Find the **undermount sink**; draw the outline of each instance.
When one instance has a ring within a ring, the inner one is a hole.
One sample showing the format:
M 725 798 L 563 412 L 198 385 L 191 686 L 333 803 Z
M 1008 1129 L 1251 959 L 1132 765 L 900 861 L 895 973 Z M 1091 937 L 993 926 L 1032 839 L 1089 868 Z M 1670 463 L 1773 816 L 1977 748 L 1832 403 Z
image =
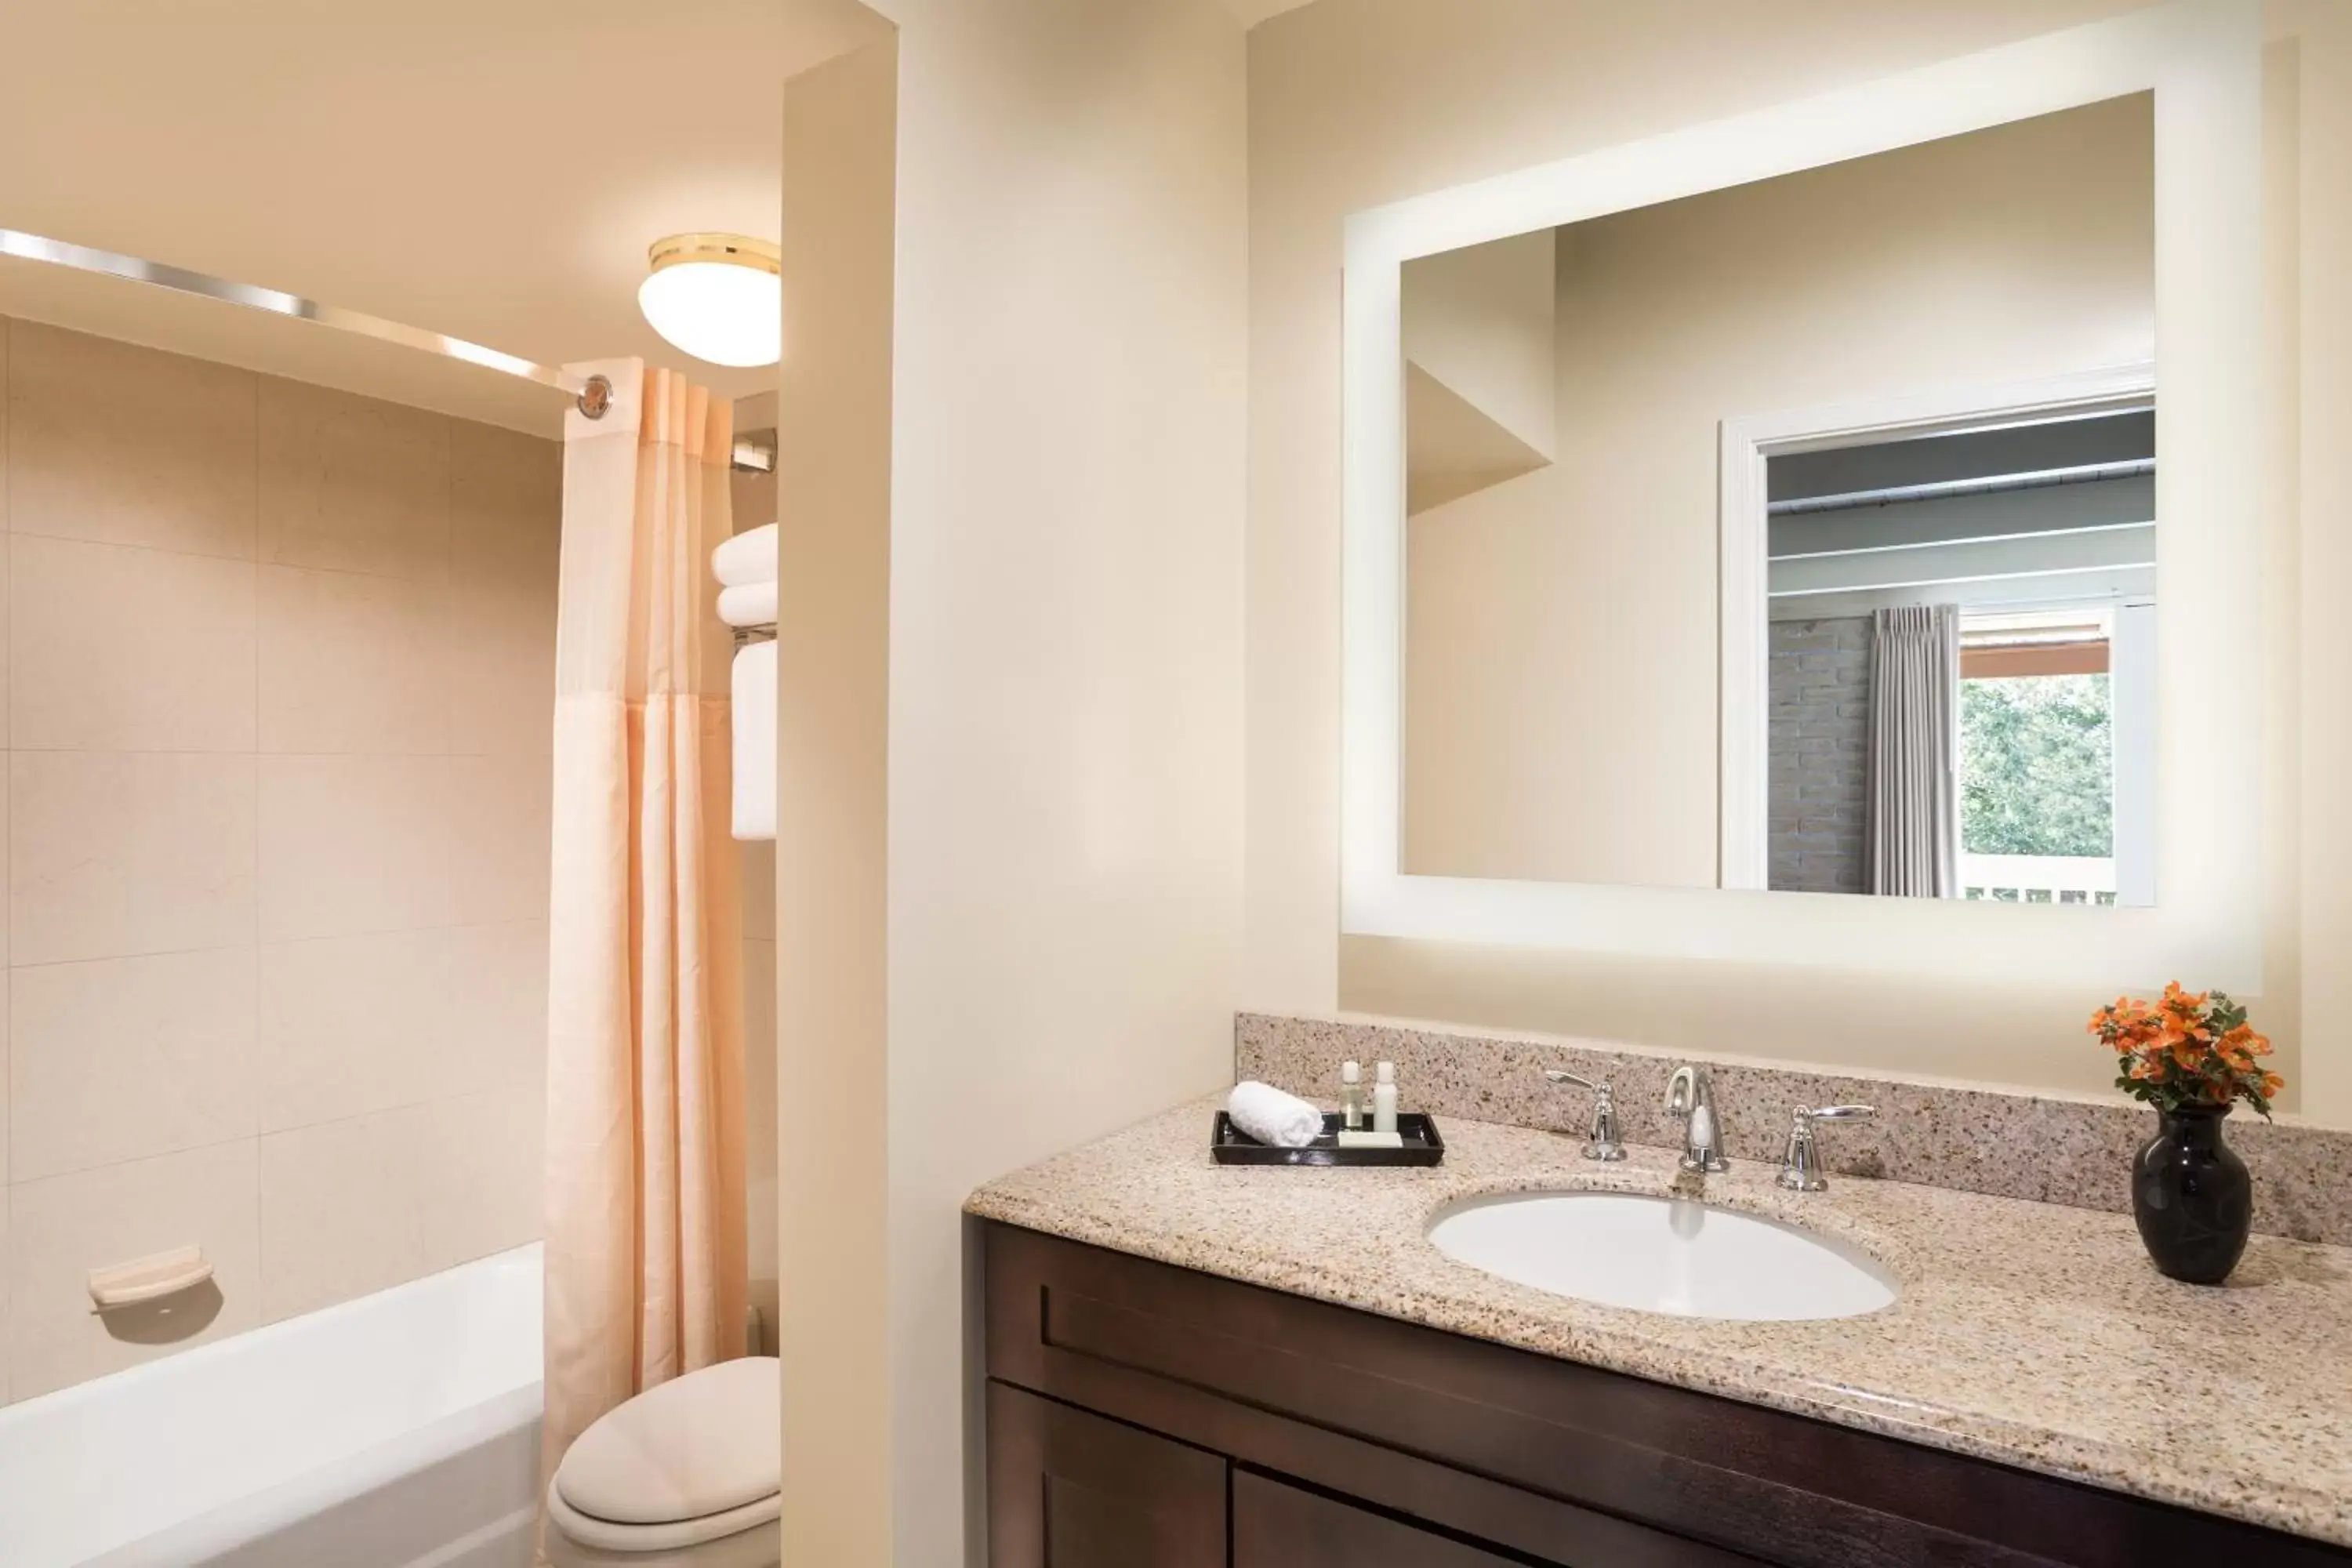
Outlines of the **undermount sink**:
M 1839 1243 L 1789 1225 L 1685 1199 L 1613 1193 L 1527 1193 L 1468 1201 L 1440 1213 L 1426 1234 L 1443 1254 L 1483 1271 L 1558 1295 L 1663 1314 L 1730 1321 L 1797 1321 L 1852 1317 L 1879 1310 L 1895 1300 L 1896 1285 L 1885 1269 Z

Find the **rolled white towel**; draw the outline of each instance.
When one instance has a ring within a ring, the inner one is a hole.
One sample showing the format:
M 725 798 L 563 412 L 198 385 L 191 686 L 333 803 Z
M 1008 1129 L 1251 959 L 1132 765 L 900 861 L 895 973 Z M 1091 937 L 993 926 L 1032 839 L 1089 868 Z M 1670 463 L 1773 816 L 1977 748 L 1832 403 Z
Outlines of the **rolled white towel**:
M 722 588 L 718 595 L 717 611 L 721 621 L 730 626 L 741 627 L 772 625 L 778 616 L 779 585 L 773 581 Z
M 769 639 L 738 650 L 731 668 L 732 731 L 732 837 L 741 841 L 773 840 L 776 836 L 778 800 L 776 644 Z
M 772 522 L 738 533 L 713 549 L 711 563 L 714 576 L 722 586 L 732 587 L 776 581 L 778 574 L 778 527 Z
M 1229 1099 L 1227 1110 L 1236 1127 L 1261 1143 L 1275 1147 L 1297 1148 L 1311 1144 L 1324 1129 L 1323 1114 L 1309 1102 L 1260 1081 L 1247 1080 L 1235 1085 Z

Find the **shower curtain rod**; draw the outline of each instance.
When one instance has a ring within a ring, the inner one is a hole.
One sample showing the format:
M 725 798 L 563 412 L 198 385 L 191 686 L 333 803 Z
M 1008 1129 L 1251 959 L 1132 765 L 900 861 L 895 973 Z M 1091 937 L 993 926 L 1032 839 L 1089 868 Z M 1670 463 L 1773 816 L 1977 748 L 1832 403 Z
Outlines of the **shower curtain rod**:
M 303 321 L 480 366 L 566 393 L 587 418 L 601 419 L 611 405 L 612 384 L 602 375 L 583 378 L 476 343 L 301 297 L 142 258 L 0 227 L 0 254 L 92 274 L 109 276 Z

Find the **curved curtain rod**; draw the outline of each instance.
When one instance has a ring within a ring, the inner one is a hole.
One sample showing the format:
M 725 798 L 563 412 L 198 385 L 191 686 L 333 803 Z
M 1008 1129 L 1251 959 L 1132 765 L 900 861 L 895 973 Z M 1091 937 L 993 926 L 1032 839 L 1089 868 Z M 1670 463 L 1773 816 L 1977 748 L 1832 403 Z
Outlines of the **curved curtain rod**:
M 583 416 L 602 418 L 611 404 L 612 385 L 602 376 L 583 378 L 465 340 L 426 331 L 289 293 L 234 281 L 163 263 L 0 227 L 0 254 L 92 274 L 109 276 L 303 321 L 480 366 L 571 395 Z

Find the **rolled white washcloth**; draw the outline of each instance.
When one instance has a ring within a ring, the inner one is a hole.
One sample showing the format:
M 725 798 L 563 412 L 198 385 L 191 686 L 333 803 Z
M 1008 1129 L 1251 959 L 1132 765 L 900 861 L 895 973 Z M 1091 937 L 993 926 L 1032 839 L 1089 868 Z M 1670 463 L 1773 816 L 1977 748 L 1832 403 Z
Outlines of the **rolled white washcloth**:
M 714 548 L 710 563 L 714 576 L 722 586 L 734 587 L 761 583 L 772 583 L 777 579 L 779 553 L 777 524 L 770 523 L 738 533 Z
M 738 650 L 731 668 L 732 737 L 732 836 L 739 841 L 765 841 L 776 838 L 778 795 L 776 643 L 768 639 Z
M 772 625 L 778 618 L 779 585 L 773 581 L 722 588 L 718 595 L 717 612 L 721 621 L 730 626 L 740 627 Z
M 1258 1080 L 1246 1080 L 1234 1086 L 1226 1107 L 1234 1125 L 1261 1143 L 1275 1147 L 1297 1148 L 1310 1144 L 1323 1132 L 1323 1114 L 1308 1102 Z

